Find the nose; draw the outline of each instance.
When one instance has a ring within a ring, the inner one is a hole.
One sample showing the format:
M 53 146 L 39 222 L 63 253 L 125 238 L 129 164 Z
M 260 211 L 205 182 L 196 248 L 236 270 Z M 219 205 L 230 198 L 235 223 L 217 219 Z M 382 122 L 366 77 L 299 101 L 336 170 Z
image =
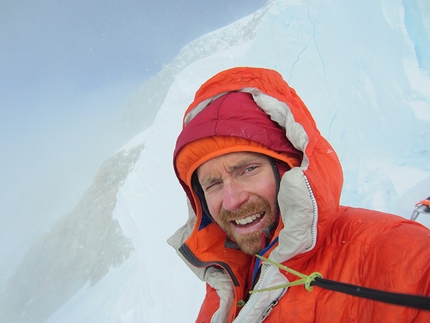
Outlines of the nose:
M 223 208 L 229 211 L 235 211 L 239 210 L 242 205 L 249 199 L 249 195 L 244 188 L 239 183 L 229 182 L 224 184 L 224 185 Z

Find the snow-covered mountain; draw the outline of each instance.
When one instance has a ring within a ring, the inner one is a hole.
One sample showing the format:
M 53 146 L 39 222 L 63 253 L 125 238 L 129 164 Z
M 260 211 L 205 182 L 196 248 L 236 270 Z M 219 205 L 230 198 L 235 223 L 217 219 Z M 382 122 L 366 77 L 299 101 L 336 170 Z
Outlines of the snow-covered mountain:
M 195 318 L 204 294 L 204 284 L 199 281 L 166 243 L 166 239 L 185 222 L 187 215 L 186 200 L 172 170 L 172 151 L 181 126 L 182 115 L 200 84 L 220 70 L 240 65 L 268 67 L 279 71 L 301 97 L 313 114 L 322 133 L 336 149 L 344 168 L 345 182 L 342 198 L 343 204 L 377 209 L 409 217 L 416 202 L 430 195 L 430 3 L 426 0 L 367 0 L 346 2 L 338 0 L 311 1 L 274 0 L 254 14 L 202 37 L 185 46 L 179 55 L 158 74 L 138 90 L 122 114 L 122 124 L 127 130 L 138 135 L 102 165 L 92 185 L 75 208 L 45 234 L 26 254 L 19 265 L 2 287 L 0 302 L 0 322 L 190 322 Z M 420 221 L 430 226 L 430 219 L 422 217 Z

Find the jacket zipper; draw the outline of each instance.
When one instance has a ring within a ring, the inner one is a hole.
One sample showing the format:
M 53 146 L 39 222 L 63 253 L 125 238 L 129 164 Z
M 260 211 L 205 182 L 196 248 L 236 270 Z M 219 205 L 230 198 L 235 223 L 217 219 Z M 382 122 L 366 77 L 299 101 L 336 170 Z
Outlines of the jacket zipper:
M 317 233 L 316 226 L 317 228 L 318 210 L 318 206 L 316 202 L 316 199 L 311 188 L 309 181 L 306 175 L 303 173 L 304 178 L 306 186 L 310 195 L 311 203 L 312 201 L 313 211 L 313 216 L 311 228 L 312 244 L 307 250 L 307 251 L 311 250 L 315 247 L 317 238 L 316 231 Z
M 259 297 L 261 297 L 261 293 L 253 293 L 251 295 L 246 303 L 239 313 L 238 316 L 234 319 L 233 323 L 239 323 L 243 322 L 250 310 L 257 302 Z M 272 276 L 274 271 L 279 271 L 276 267 L 272 265 L 268 265 L 261 274 L 259 279 L 254 289 L 260 289 L 268 287 L 267 284 L 267 280 Z M 272 309 L 278 302 L 278 301 L 282 296 L 287 289 L 283 289 L 279 296 L 274 300 L 263 310 L 261 315 L 258 318 L 256 322 L 262 322 L 268 315 Z

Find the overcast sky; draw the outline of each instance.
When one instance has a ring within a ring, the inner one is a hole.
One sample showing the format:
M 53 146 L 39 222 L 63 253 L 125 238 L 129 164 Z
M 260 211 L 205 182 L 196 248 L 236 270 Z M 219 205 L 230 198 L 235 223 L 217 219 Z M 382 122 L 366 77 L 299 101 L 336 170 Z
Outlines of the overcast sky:
M 54 172 L 74 171 L 73 165 L 76 158 L 88 156 L 93 151 L 97 156 L 97 148 L 89 138 L 104 124 L 126 105 L 132 94 L 146 79 L 160 71 L 163 63 L 168 63 L 178 54 L 181 47 L 204 34 L 222 27 L 258 10 L 267 0 L 221 0 L 215 1 L 193 0 L 155 0 L 149 1 L 127 0 L 120 1 L 82 0 L 21 0 L 9 1 L 0 1 L 0 159 L 0 210 L 10 217 L 14 216 L 16 205 L 29 207 L 38 202 L 47 204 L 39 198 L 46 186 L 53 192 L 63 189 L 57 183 L 62 180 Z

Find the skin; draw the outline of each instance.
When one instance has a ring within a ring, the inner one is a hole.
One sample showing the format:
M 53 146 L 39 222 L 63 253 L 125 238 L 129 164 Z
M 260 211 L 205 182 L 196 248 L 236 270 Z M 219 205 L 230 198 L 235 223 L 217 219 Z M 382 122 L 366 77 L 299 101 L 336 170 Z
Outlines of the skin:
M 197 176 L 202 187 L 209 211 L 215 221 L 228 236 L 232 240 L 236 242 L 244 253 L 251 254 L 259 253 L 262 248 L 262 231 L 272 223 L 276 213 L 276 185 L 273 170 L 268 157 L 261 154 L 246 152 L 236 152 L 217 157 L 206 162 L 197 169 Z

